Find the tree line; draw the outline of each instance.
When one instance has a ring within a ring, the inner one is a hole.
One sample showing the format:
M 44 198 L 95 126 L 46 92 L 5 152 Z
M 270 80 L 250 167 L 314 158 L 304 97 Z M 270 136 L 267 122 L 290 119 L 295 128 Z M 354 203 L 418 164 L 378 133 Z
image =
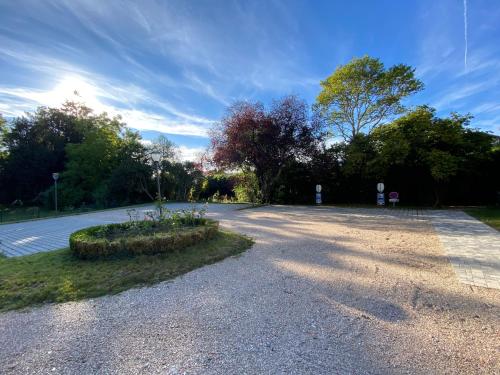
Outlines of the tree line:
M 387 68 L 377 59 L 364 56 L 337 68 L 331 76 L 321 82 L 322 89 L 311 109 L 299 98 L 291 96 L 275 101 L 268 110 L 260 103 L 240 102 L 230 107 L 226 115 L 212 133 L 213 162 L 220 168 L 240 169 L 256 174 L 263 201 L 269 202 L 294 203 L 314 203 L 315 184 L 323 185 L 323 199 L 328 203 L 375 203 L 376 182 L 384 182 L 388 190 L 400 192 L 401 201 L 408 205 L 494 204 L 499 202 L 500 180 L 500 137 L 470 127 L 472 116 L 453 113 L 447 118 L 437 117 L 435 109 L 425 105 L 407 109 L 402 103 L 404 99 L 423 89 L 423 83 L 415 77 L 413 68 L 402 64 Z
M 52 173 L 59 172 L 58 199 L 60 208 L 68 210 L 84 207 L 93 208 L 111 207 L 146 202 L 157 199 L 156 173 L 160 174 L 161 197 L 172 200 L 198 199 L 193 194 L 204 195 L 202 186 L 204 175 L 195 163 L 178 161 L 175 145 L 162 136 L 150 145 L 143 143 L 139 134 L 127 128 L 119 117 L 111 118 L 105 114 L 95 115 L 91 109 L 80 103 L 67 102 L 60 108 L 49 108 L 41 107 L 35 112 L 13 119 L 9 124 L 0 117 L 1 140 L 0 167 L 0 203 L 17 205 L 54 207 L 54 184 Z M 154 151 L 162 155 L 159 168 L 152 163 L 151 155 Z
M 472 116 L 453 113 L 448 117 L 437 117 L 435 109 L 424 105 L 406 109 L 402 103 L 404 99 L 423 89 L 423 84 L 414 76 L 414 69 L 402 64 L 387 68 L 377 59 L 365 56 L 339 67 L 321 83 L 322 89 L 312 107 L 296 96 L 286 96 L 276 100 L 268 107 L 259 102 L 236 102 L 226 110 L 226 114 L 210 133 L 211 144 L 208 154 L 199 162 L 180 162 L 175 145 L 162 136 L 150 145 L 143 142 L 139 134 L 127 128 L 121 118 L 96 113 L 82 104 L 67 102 L 60 108 L 41 107 L 33 113 L 6 121 L 0 116 L 0 204 L 22 203 L 26 205 L 53 207 L 54 191 L 52 172 L 60 172 L 58 195 L 61 207 L 111 207 L 150 201 L 157 198 L 156 177 L 160 178 L 161 197 L 172 200 L 232 200 L 257 202 L 314 203 L 315 184 L 323 185 L 323 198 L 326 203 L 371 203 L 375 202 L 376 182 L 384 182 L 389 191 L 399 191 L 402 202 L 409 205 L 492 204 L 497 202 L 500 189 L 500 137 L 470 127 Z M 155 152 L 162 155 L 160 165 L 153 163 L 150 155 Z

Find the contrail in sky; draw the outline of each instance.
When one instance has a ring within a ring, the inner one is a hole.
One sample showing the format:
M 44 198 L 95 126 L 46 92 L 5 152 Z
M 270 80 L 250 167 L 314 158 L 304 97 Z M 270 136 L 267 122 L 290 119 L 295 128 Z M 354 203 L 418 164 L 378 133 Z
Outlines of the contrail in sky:
M 467 59 L 468 47 L 467 28 L 468 28 L 467 21 L 467 0 L 463 0 L 464 10 L 464 38 L 465 44 L 464 61 L 465 69 L 467 69 Z

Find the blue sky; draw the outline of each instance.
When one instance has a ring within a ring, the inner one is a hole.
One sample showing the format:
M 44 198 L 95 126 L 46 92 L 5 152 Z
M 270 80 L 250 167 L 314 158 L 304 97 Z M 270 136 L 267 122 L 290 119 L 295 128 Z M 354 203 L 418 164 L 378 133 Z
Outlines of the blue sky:
M 7 117 L 17 116 L 40 105 L 58 105 L 65 99 L 81 99 L 97 111 L 106 111 L 111 114 L 121 113 L 128 125 L 141 131 L 145 139 L 152 139 L 162 132 L 180 146 L 184 158 L 192 158 L 208 144 L 207 129 L 222 116 L 227 105 L 236 100 L 260 100 L 266 103 L 285 94 L 297 94 L 312 104 L 320 89 L 319 82 L 353 57 L 367 55 L 380 58 L 387 66 L 401 62 L 414 66 L 418 77 L 424 81 L 426 89 L 409 100 L 407 105 L 428 104 L 436 107 L 441 116 L 453 111 L 475 115 L 472 126 L 500 134 L 500 2 L 496 0 L 467 0 L 467 64 L 465 60 L 464 0 L 346 1 L 229 1 L 146 1 L 50 1 L 0 0 L 0 113 Z M 73 91 L 78 90 L 79 98 L 75 98 Z

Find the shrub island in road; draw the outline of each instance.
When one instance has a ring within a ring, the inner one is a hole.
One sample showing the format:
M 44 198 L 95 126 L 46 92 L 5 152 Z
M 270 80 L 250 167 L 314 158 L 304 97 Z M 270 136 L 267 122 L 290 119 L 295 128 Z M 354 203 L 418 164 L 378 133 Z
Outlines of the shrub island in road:
M 166 212 L 161 215 L 156 212 L 147 220 L 131 220 L 127 223 L 88 228 L 74 233 L 71 237 L 71 249 L 66 249 L 11 258 L 0 258 L 0 312 L 48 302 L 62 302 L 118 293 L 134 287 L 153 284 L 181 275 L 194 269 L 240 253 L 248 249 L 254 243 L 249 238 L 235 233 L 219 229 L 217 222 L 203 217 L 203 212 L 188 211 L 179 213 Z
M 169 220 L 155 221 L 138 221 L 119 224 L 110 224 L 87 228 L 73 233 L 70 238 L 70 248 L 73 254 L 82 259 L 92 259 L 113 256 L 147 254 L 165 253 L 179 251 L 198 242 L 214 238 L 218 231 L 218 222 L 204 218 L 196 218 L 190 219 L 180 218 L 176 221 Z

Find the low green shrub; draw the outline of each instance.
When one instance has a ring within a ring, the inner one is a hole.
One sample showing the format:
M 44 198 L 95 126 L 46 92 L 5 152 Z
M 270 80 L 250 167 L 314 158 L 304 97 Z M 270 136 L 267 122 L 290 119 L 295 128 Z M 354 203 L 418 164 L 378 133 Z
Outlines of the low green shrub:
M 170 220 L 162 221 L 135 221 L 119 224 L 111 224 L 92 227 L 81 230 L 71 234 L 69 242 L 72 253 L 80 259 L 91 259 L 114 256 L 165 253 L 178 251 L 201 241 L 213 238 L 218 232 L 218 222 L 203 218 L 181 218 L 176 221 Z

